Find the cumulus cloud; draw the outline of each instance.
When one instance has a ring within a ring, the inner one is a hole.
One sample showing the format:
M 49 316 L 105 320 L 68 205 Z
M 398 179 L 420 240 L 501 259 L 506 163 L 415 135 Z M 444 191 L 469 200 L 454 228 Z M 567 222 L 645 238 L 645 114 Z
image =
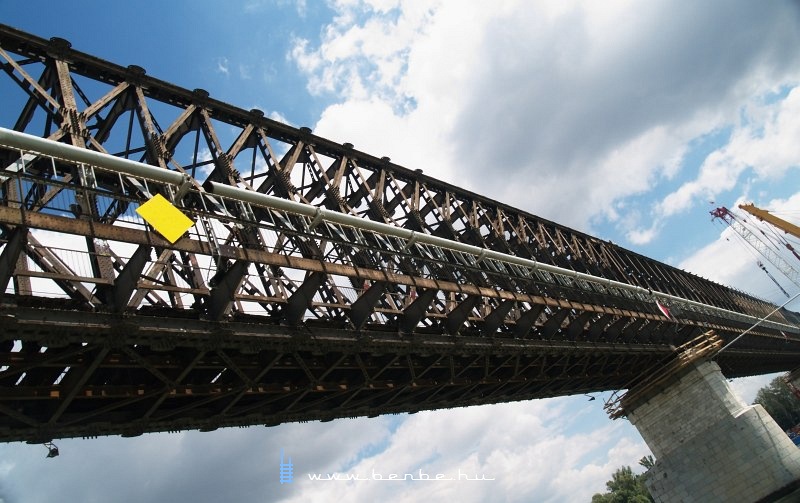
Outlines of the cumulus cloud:
M 335 95 L 338 101 L 326 110 L 316 127 L 319 133 L 360 145 L 382 144 L 381 152 L 413 168 L 423 168 L 429 173 L 564 223 L 586 229 L 594 222 L 616 221 L 615 204 L 627 197 L 652 191 L 681 172 L 682 162 L 692 140 L 734 122 L 751 99 L 797 81 L 800 57 L 792 48 L 800 41 L 796 7 L 789 3 L 775 4 L 769 9 L 747 3 L 684 2 L 678 9 L 672 2 L 634 4 L 626 1 L 573 4 L 534 3 L 509 0 L 487 4 L 396 2 L 334 2 L 339 16 L 324 32 L 321 43 L 297 39 L 291 57 L 309 77 L 311 93 Z M 644 242 L 655 236 L 630 228 L 632 239 Z M 397 140 L 405 131 L 417 132 Z
M 627 422 L 611 422 L 606 417 L 602 426 L 583 432 L 574 432 L 582 421 L 596 421 L 603 414 L 598 402 L 587 403 L 583 397 L 554 399 L 421 413 L 406 418 L 392 434 L 383 450 L 338 468 L 339 477 L 350 475 L 369 479 L 356 482 L 310 482 L 298 485 L 299 490 L 288 501 L 314 501 L 329 500 L 380 501 L 387 500 L 409 502 L 432 498 L 473 502 L 492 500 L 503 501 L 578 501 L 590 499 L 593 492 L 601 491 L 609 473 L 620 466 L 649 452 Z M 372 480 L 376 474 L 387 477 L 393 473 L 402 478 L 406 473 L 420 475 L 420 470 L 427 475 L 441 474 L 453 481 L 427 482 L 418 481 L 390 482 Z M 478 481 L 457 480 L 460 473 L 465 477 L 487 479 Z
M 268 115 L 269 118 L 285 124 L 291 125 L 291 123 L 288 118 L 278 111 L 277 111 L 272 110 Z
M 150 434 L 131 439 L 115 437 L 86 440 L 57 440 L 62 455 L 48 460 L 42 447 L 20 443 L 0 444 L 0 458 L 14 462 L 0 463 L 0 484 L 10 501 L 42 502 L 56 500 L 98 502 L 113 499 L 122 503 L 142 501 L 191 501 L 199 503 L 231 500 L 247 502 L 268 501 L 419 501 L 423 499 L 470 501 L 587 501 L 594 492 L 602 491 L 609 474 L 623 464 L 631 464 L 649 452 L 630 424 L 623 420 L 612 422 L 605 417 L 600 401 L 588 402 L 582 396 L 420 413 L 408 416 L 288 424 L 270 428 L 224 429 L 211 433 L 185 432 L 170 434 Z M 457 480 L 437 482 L 409 481 L 401 483 L 384 481 L 310 481 L 308 474 L 353 474 L 368 477 L 410 473 L 419 474 L 419 469 L 429 475 L 494 479 L 482 481 Z M 280 485 L 278 474 L 281 448 L 294 464 L 294 482 Z
M 703 163 L 696 178 L 683 184 L 680 188 L 668 195 L 659 206 L 660 213 L 664 216 L 670 216 L 684 211 L 699 199 L 713 199 L 721 192 L 732 189 L 737 183 L 745 170 L 752 169 L 756 176 L 762 178 L 780 178 L 788 169 L 800 166 L 800 153 L 795 146 L 796 139 L 800 134 L 800 88 L 794 87 L 783 100 L 766 105 L 750 107 L 744 111 L 743 124 L 734 131 L 729 142 L 721 148 L 709 154 Z
M 271 428 L 223 429 L 213 433 L 185 432 L 170 434 L 149 434 L 131 439 L 109 437 L 92 440 L 69 439 L 56 442 L 60 450 L 60 457 L 46 460 L 42 446 L 17 443 L 0 445 L 0 459 L 15 460 L 0 472 L 0 487 L 4 487 L 11 501 L 39 502 L 64 501 L 102 502 L 111 499 L 121 503 L 147 501 L 192 501 L 197 503 L 227 501 L 255 502 L 280 500 L 291 497 L 297 486 L 279 484 L 280 448 L 293 458 L 296 471 L 327 471 L 342 459 L 355 458 L 359 449 L 380 441 L 388 434 L 386 417 L 327 423 L 287 424 Z
M 106 501 L 110 493 L 118 502 L 155 501 L 194 501 L 200 503 L 234 499 L 238 501 L 417 501 L 428 498 L 465 501 L 584 501 L 602 489 L 612 470 L 648 454 L 647 448 L 626 420 L 612 422 L 605 417 L 601 401 L 587 402 L 583 396 L 561 398 L 366 419 L 287 424 L 270 428 L 224 429 L 211 433 L 150 434 L 131 439 L 115 437 L 92 440 L 57 440 L 62 455 L 47 460 L 40 445 L 0 444 L 0 458 L 14 461 L 0 463 L 0 487 L 5 487 L 10 501 Z M 365 477 L 420 472 L 458 479 L 459 474 L 495 480 L 475 481 L 311 481 L 307 474 L 351 474 Z M 280 449 L 294 463 L 294 481 L 290 484 L 279 484 Z M 86 485 L 89 475 L 96 483 Z

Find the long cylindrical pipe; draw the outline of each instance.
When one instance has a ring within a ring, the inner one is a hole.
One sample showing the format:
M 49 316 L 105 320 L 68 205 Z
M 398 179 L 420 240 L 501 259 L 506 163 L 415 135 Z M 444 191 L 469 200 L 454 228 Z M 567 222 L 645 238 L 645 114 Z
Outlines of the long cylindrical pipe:
M 527 268 L 561 275 L 638 294 L 650 295 L 654 298 L 686 304 L 701 309 L 710 310 L 727 318 L 731 318 L 748 323 L 758 323 L 759 318 L 660 292 L 633 285 L 519 257 L 442 238 L 351 215 L 248 190 L 208 181 L 204 186 L 205 190 L 213 194 L 263 207 L 285 211 L 377 233 L 431 245 L 441 248 L 521 266 Z M 769 321 L 761 322 L 773 328 L 800 333 L 800 327 Z
M 53 157 L 91 165 L 106 170 L 118 172 L 132 176 L 144 178 L 168 184 L 179 186 L 190 180 L 189 176 L 181 173 L 95 151 L 66 144 L 4 128 L 0 128 L 0 145 L 11 148 L 43 154 Z

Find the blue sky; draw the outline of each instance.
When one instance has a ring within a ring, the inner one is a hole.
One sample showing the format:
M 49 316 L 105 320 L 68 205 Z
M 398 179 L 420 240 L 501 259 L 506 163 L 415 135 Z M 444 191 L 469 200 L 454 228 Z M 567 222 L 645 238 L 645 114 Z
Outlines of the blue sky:
M 205 88 L 213 97 L 244 108 L 260 108 L 270 116 L 377 155 L 611 241 L 638 252 L 776 302 L 781 292 L 757 269 L 754 258 L 710 220 L 711 208 L 749 200 L 796 221 L 800 218 L 799 152 L 796 147 L 800 126 L 800 10 L 791 2 L 532 2 L 520 0 L 460 2 L 378 0 L 298 1 L 45 2 L 8 0 L 0 4 L 1 22 L 44 37 L 61 36 L 78 49 L 123 65 L 138 64 L 154 76 L 190 89 Z M 184 500 L 202 501 L 345 501 L 442 499 L 467 501 L 588 501 L 620 464 L 634 465 L 648 449 L 628 422 L 607 420 L 600 401 L 581 396 L 397 416 L 243 429 L 58 442 L 62 456 L 46 461 L 42 447 L 0 443 L 0 502 Z M 309 482 L 300 478 L 308 472 L 402 472 L 419 468 L 444 473 L 468 470 L 497 478 L 492 482 L 381 483 Z M 295 461 L 295 484 L 278 485 L 277 468 L 281 447 Z M 749 403 L 764 378 L 732 383 Z M 799 288 L 777 276 L 791 294 Z

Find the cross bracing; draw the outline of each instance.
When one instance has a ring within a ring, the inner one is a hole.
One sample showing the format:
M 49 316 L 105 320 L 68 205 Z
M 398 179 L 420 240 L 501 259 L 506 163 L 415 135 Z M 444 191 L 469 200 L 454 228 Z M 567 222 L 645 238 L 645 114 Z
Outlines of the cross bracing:
M 213 99 L 201 90 L 189 91 L 150 77 L 139 67 L 121 67 L 75 51 L 62 39 L 47 41 L 2 26 L 0 33 L 3 105 L 0 126 L 89 151 L 105 153 L 159 169 L 175 182 L 31 150 L 3 146 L 0 275 L 5 292 L 0 320 L 0 438 L 36 440 L 58 437 L 259 424 L 452 407 L 626 387 L 636 376 L 670 356 L 673 348 L 710 329 L 729 341 L 774 307 L 768 303 L 530 214 L 342 145 Z M 720 364 L 731 377 L 795 368 L 799 357 L 795 314 L 782 310 L 720 357 Z M 186 236 L 171 245 L 139 219 L 134 209 L 158 192 L 196 221 Z M 216 193 L 213 187 L 228 187 L 322 211 L 309 214 Z M 360 226 L 319 216 L 324 213 L 354 217 L 368 224 Z M 665 317 L 655 300 L 671 305 L 673 318 Z

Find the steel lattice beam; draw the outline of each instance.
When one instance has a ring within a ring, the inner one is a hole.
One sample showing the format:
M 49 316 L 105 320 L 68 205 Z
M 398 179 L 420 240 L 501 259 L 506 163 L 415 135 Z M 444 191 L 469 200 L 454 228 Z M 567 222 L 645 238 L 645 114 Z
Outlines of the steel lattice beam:
M 0 93 L 4 104 L 0 126 L 75 147 L 84 157 L 37 150 L 0 147 L 0 313 L 0 440 L 44 441 L 55 437 L 123 434 L 346 417 L 500 402 L 627 387 L 637 376 L 672 355 L 672 348 L 709 329 L 728 341 L 773 308 L 770 304 L 595 238 L 335 142 L 216 100 L 202 90 L 186 90 L 147 75 L 141 67 L 122 67 L 72 49 L 65 40 L 46 40 L 0 25 Z M 729 377 L 797 368 L 800 361 L 800 332 L 797 314 L 781 310 L 718 359 Z M 135 208 L 159 193 L 197 221 L 187 235 L 171 245 L 136 217 Z M 340 221 L 229 196 L 210 193 L 202 187 L 229 187 L 350 216 Z M 674 318 L 665 318 L 648 292 L 675 301 Z

